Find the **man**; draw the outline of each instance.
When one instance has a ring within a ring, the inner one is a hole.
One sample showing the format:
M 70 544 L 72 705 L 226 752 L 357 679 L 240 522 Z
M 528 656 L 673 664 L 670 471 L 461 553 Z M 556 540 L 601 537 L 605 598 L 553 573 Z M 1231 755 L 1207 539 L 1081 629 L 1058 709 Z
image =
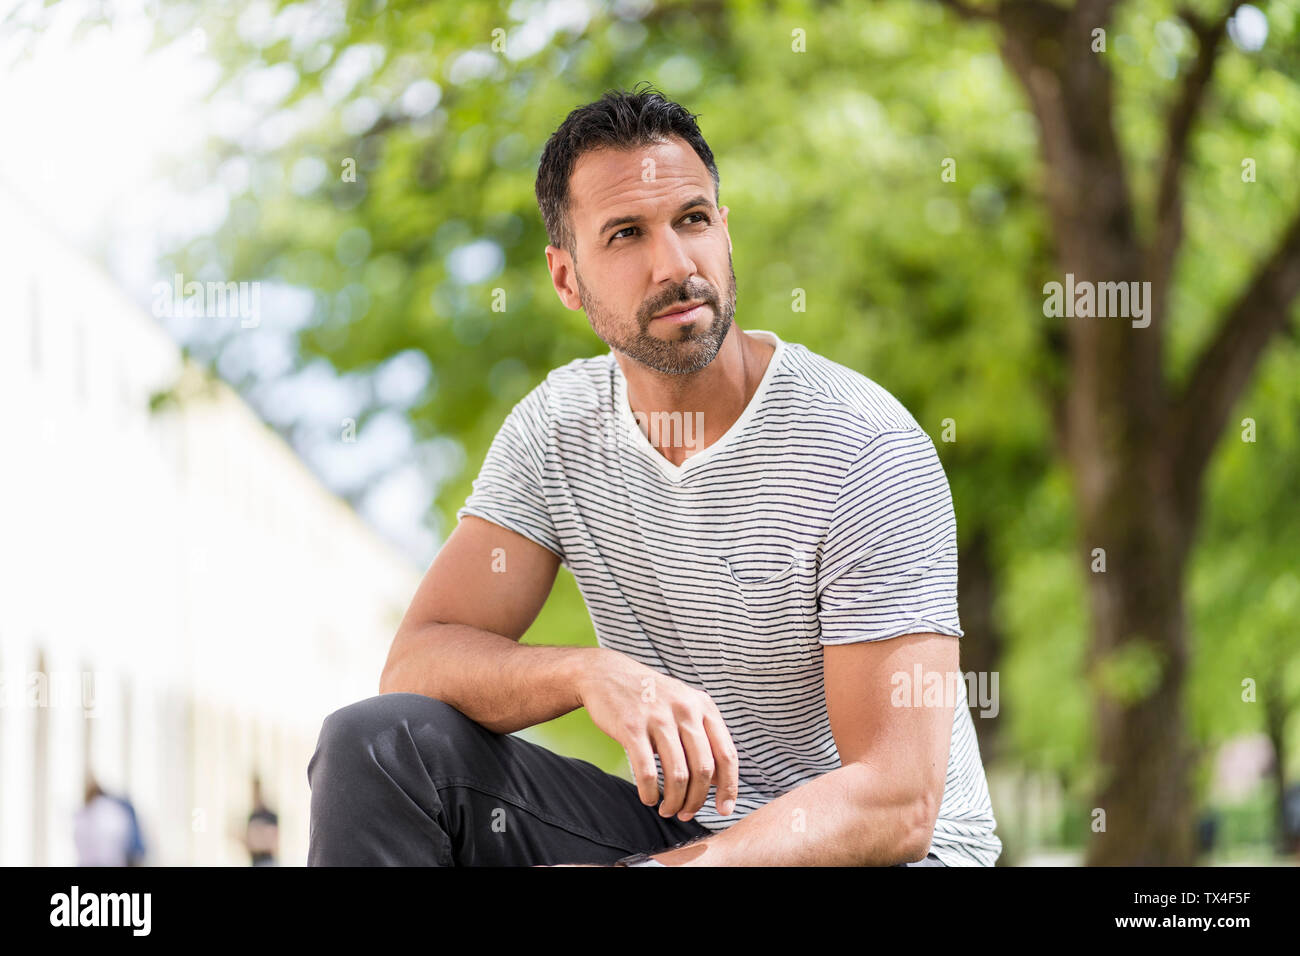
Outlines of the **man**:
M 394 640 L 377 695 L 329 715 L 311 762 L 310 864 L 552 865 L 993 865 L 1001 847 L 961 680 L 947 680 L 948 694 L 898 692 L 908 681 L 958 675 L 955 526 L 947 482 L 931 441 L 905 409 L 875 382 L 771 333 L 737 327 L 732 247 L 714 159 L 690 113 L 650 90 L 611 94 L 570 114 L 544 148 L 535 190 L 551 243 L 545 251 L 554 288 L 565 307 L 583 310 L 609 353 L 556 368 L 513 408 L 493 442 L 456 527 L 426 574 Z M 627 752 L 635 784 L 523 740 L 511 733 L 580 708 Z M 519 645 L 549 593 L 561 562 L 573 573 L 592 617 L 599 648 Z
M 260 776 L 254 775 L 252 779 L 252 797 L 253 807 L 247 820 L 243 840 L 250 857 L 250 865 L 255 866 L 275 866 L 278 849 L 278 815 L 270 808 L 265 799 Z

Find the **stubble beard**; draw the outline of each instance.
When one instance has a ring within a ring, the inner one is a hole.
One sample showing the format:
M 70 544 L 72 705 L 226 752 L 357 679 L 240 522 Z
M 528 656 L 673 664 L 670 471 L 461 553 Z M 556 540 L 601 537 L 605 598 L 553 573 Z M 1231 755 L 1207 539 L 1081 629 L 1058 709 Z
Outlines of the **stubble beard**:
M 621 321 L 604 310 L 599 301 L 584 284 L 575 268 L 575 274 L 582 304 L 594 332 L 606 345 L 652 370 L 669 375 L 689 374 L 707 367 L 716 357 L 733 322 L 736 296 L 734 272 L 729 261 L 729 288 L 720 303 L 695 292 L 678 300 L 704 299 L 704 307 L 715 312 L 707 324 L 701 321 L 671 329 L 672 339 L 659 338 L 646 330 L 653 316 L 637 317 L 637 332 L 628 332 Z

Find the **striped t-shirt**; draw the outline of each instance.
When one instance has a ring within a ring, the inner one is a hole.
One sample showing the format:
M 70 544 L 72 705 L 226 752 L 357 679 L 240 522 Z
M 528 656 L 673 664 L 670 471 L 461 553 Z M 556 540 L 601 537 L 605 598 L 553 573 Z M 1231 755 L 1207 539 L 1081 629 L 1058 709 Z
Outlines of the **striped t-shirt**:
M 957 610 L 955 523 L 948 484 L 932 441 L 895 397 L 863 375 L 767 331 L 754 332 L 776 347 L 760 384 L 742 414 L 718 440 L 674 466 L 649 442 L 628 404 L 625 378 L 612 352 L 555 368 L 506 416 L 458 518 L 472 514 L 518 533 L 553 551 L 576 578 L 600 643 L 706 692 L 717 705 L 738 751 L 739 797 L 731 816 L 721 816 L 714 805 L 715 788 L 693 819 L 718 832 L 774 798 L 841 766 L 824 696 L 822 645 L 881 640 L 919 632 L 962 637 Z M 950 755 L 931 851 L 948 866 L 992 865 L 1002 850 L 963 682 L 957 680 Z M 650 424 L 683 430 L 660 438 L 691 446 L 693 416 Z

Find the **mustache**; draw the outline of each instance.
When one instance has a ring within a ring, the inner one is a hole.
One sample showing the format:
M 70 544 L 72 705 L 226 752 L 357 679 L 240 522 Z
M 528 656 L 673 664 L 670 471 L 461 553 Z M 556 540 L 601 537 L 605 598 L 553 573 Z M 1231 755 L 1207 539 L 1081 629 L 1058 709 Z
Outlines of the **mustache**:
M 642 326 L 647 326 L 654 317 L 679 304 L 684 306 L 687 302 L 696 301 L 713 309 L 716 313 L 718 309 L 717 299 L 711 296 L 701 295 L 689 295 L 685 297 L 678 297 L 672 301 L 655 306 L 645 312 L 642 322 Z

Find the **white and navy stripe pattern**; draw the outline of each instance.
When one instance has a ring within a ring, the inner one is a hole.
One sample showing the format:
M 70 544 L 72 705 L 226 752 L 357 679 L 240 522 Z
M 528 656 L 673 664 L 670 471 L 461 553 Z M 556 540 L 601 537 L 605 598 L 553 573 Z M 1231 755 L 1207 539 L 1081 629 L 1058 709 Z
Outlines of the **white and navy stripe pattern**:
M 955 523 L 948 485 L 932 441 L 893 395 L 864 376 L 769 332 L 750 331 L 777 347 L 759 387 L 739 420 L 718 440 L 674 467 L 639 430 L 626 400 L 626 381 L 612 352 L 560 366 L 514 407 L 495 438 L 459 517 L 475 515 L 530 538 L 558 555 L 576 578 L 601 643 L 707 692 L 720 709 L 740 756 L 740 792 L 736 810 L 726 818 L 717 813 L 712 792 L 694 819 L 718 832 L 779 795 L 841 766 L 824 700 L 821 645 L 886 639 L 925 631 L 962 637 L 957 610 Z M 948 866 L 993 865 L 1001 849 L 972 721 L 964 696 L 955 707 L 947 777 L 931 850 Z

